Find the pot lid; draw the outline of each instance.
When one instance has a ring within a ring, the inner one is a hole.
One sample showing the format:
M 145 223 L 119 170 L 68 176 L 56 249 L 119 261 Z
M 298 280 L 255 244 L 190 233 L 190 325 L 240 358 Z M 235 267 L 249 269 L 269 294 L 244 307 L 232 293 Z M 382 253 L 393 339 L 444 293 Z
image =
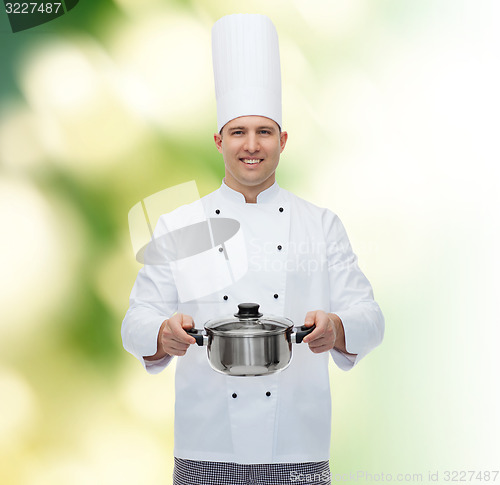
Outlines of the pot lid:
M 286 318 L 272 315 L 264 315 L 259 312 L 259 304 L 253 303 L 242 303 L 238 305 L 238 312 L 233 315 L 208 321 L 205 325 L 205 329 L 212 331 L 215 335 L 219 335 L 235 337 L 243 337 L 262 336 L 280 333 L 289 328 L 293 327 L 293 322 Z

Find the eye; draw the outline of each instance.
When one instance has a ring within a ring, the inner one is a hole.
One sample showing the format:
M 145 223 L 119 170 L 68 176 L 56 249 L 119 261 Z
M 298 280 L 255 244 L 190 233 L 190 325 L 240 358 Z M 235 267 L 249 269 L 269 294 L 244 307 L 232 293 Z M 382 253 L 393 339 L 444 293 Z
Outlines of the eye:
M 271 135 L 271 131 L 266 129 L 262 129 L 264 130 L 260 130 L 260 133 L 264 135 Z
M 233 135 L 239 135 L 243 134 L 243 131 L 241 130 L 236 130 L 230 133 Z

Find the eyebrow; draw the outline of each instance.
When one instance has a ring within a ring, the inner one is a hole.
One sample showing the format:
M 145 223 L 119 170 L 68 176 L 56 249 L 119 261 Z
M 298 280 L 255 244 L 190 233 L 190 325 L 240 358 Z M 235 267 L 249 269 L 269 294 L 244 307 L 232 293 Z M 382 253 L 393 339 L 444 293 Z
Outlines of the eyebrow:
M 228 131 L 237 130 L 244 130 L 248 129 L 248 127 L 242 126 L 237 126 L 235 127 L 230 127 L 229 126 Z M 272 131 L 275 129 L 273 126 L 269 126 L 263 125 L 258 127 L 257 126 L 257 130 L 261 130 L 264 129 Z

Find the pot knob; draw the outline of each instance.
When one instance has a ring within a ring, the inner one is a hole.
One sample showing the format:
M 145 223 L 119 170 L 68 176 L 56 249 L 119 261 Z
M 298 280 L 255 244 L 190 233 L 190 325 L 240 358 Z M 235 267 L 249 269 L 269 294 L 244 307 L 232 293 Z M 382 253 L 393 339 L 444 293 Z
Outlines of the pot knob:
M 263 314 L 258 311 L 260 305 L 255 303 L 242 303 L 237 305 L 239 310 L 238 313 L 234 314 L 235 317 L 247 319 L 256 318 L 262 317 Z

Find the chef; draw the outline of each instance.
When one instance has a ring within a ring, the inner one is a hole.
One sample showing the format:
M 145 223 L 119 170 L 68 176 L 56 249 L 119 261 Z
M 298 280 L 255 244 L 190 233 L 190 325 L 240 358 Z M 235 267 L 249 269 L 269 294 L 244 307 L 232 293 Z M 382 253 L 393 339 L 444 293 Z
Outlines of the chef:
M 213 140 L 225 163 L 225 176 L 219 189 L 200 199 L 206 220 L 222 218 L 238 221 L 243 243 L 239 250 L 221 254 L 221 265 L 245 263 L 245 271 L 225 286 L 213 286 L 197 273 L 203 264 L 189 266 L 192 270 L 173 273 L 173 264 L 147 264 L 140 270 L 130 298 L 130 307 L 121 326 L 124 348 L 135 355 L 149 373 L 159 373 L 177 357 L 175 385 L 174 484 L 244 484 L 329 483 L 331 408 L 328 368 L 329 356 L 342 370 L 349 370 L 383 340 L 384 319 L 368 281 L 359 268 L 342 223 L 333 212 L 309 203 L 280 187 L 275 180 L 275 172 L 289 135 L 282 129 L 280 60 L 277 33 L 270 19 L 261 15 L 238 14 L 223 17 L 213 25 L 212 41 L 218 129 Z M 287 317 L 298 325 L 316 326 L 302 344 L 294 346 L 292 361 L 287 369 L 270 375 L 250 377 L 234 377 L 215 372 L 209 365 L 205 348 L 197 346 L 193 337 L 185 331 L 195 326 L 201 329 L 206 321 L 221 316 L 234 314 L 240 302 L 258 302 L 263 313 Z M 155 231 L 156 235 L 167 233 L 170 224 L 195 218 L 199 207 L 192 203 L 161 217 Z M 200 294 L 180 299 L 178 288 L 195 281 Z

